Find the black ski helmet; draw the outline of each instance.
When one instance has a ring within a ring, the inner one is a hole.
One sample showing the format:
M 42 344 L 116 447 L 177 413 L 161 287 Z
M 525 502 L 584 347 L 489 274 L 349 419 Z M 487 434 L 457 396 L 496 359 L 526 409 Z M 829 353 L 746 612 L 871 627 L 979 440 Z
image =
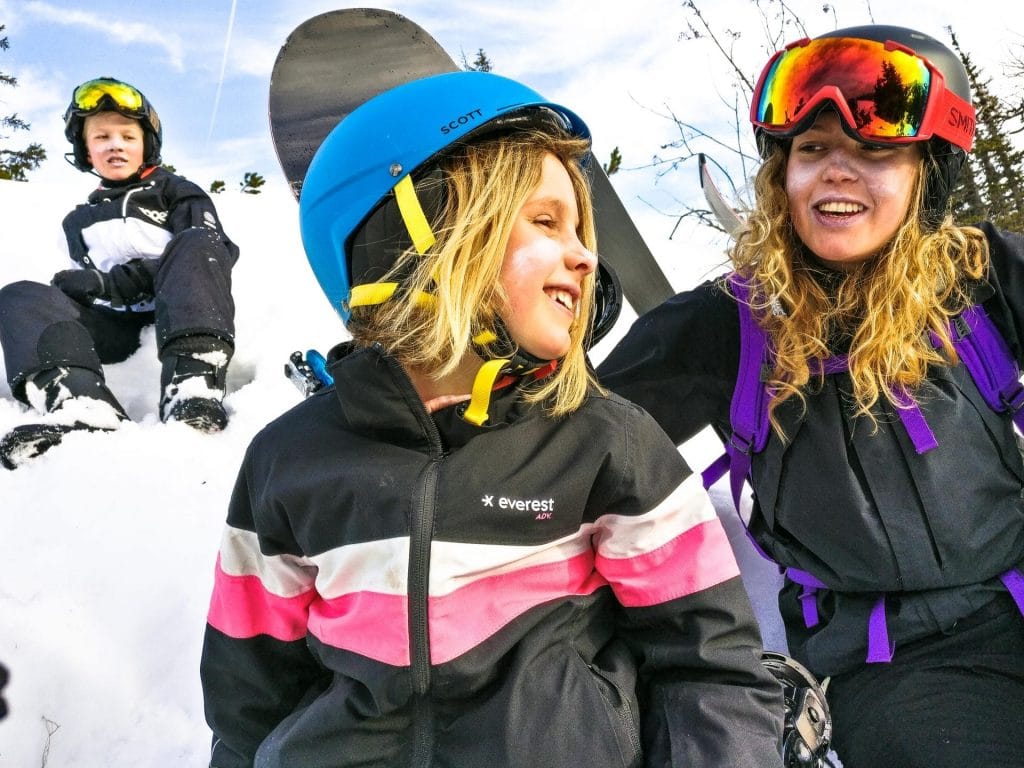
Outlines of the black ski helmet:
M 108 77 L 102 77 L 84 82 L 74 89 L 71 100 L 64 114 L 65 136 L 72 145 L 72 164 L 81 171 L 92 171 L 83 134 L 85 117 L 104 111 L 114 111 L 126 117 L 138 120 L 143 130 L 144 147 L 143 156 L 143 166 L 156 166 L 161 164 L 162 128 L 158 114 L 146 97 L 137 88 L 123 81 Z
M 818 36 L 813 39 L 844 38 L 871 41 L 909 50 L 930 64 L 941 75 L 946 90 L 963 100 L 969 108 L 973 102 L 968 75 L 960 57 L 937 39 L 912 29 L 898 26 L 872 24 L 834 30 Z M 929 223 L 935 223 L 944 215 L 950 195 L 973 143 L 975 125 L 973 113 L 959 117 L 954 138 L 933 135 L 923 139 L 924 147 L 928 161 L 926 165 L 925 216 Z M 762 157 L 767 157 L 772 147 L 781 137 L 755 125 L 754 132 Z M 821 109 L 814 109 L 800 120 L 800 129 L 789 131 L 789 137 L 808 127 Z

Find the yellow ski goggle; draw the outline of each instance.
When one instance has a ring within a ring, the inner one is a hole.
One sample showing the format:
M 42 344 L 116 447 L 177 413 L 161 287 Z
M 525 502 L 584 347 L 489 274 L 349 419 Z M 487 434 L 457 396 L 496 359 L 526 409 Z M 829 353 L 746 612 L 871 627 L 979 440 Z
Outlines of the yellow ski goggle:
M 105 98 L 110 100 L 117 111 L 142 114 L 146 111 L 144 107 L 144 97 L 138 89 L 126 83 L 106 78 L 101 78 L 88 81 L 78 86 L 74 91 L 72 100 L 76 109 L 85 112 L 90 112 L 98 108 Z

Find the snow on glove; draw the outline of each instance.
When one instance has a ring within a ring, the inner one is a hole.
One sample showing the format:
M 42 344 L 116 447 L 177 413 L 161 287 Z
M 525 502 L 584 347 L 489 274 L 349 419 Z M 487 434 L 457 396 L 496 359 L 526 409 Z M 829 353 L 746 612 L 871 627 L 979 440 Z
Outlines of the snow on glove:
M 104 273 L 94 269 L 72 269 L 58 272 L 52 277 L 51 284 L 58 288 L 70 298 L 75 301 L 87 305 L 92 303 L 94 299 L 110 299 L 109 286 Z

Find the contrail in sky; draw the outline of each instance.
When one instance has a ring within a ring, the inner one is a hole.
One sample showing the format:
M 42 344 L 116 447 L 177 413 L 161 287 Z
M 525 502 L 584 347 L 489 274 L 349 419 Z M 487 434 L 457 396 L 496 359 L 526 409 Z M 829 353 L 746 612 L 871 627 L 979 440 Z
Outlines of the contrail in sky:
M 218 110 L 226 68 L 229 48 L 234 22 L 237 4 L 237 0 L 232 0 L 225 41 L 221 69 L 216 92 L 207 139 L 208 143 L 212 135 L 215 121 Z

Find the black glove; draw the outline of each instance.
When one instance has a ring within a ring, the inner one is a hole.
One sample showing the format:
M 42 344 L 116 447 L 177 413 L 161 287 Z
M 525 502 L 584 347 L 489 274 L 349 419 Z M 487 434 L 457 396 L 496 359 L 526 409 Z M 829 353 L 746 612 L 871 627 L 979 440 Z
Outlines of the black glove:
M 108 301 L 114 309 L 133 305 L 153 298 L 154 272 L 158 263 L 154 260 L 135 259 L 124 264 L 115 265 L 108 273 L 89 268 L 67 270 L 56 273 L 51 282 L 70 298 L 80 303 L 88 305 L 95 299 Z
M 121 304 L 129 306 L 154 298 L 154 285 L 155 275 L 159 262 L 153 259 L 136 259 L 112 267 L 105 281 L 111 296 L 111 303 L 115 306 Z
M 94 299 L 110 300 L 110 286 L 105 274 L 97 270 L 89 268 L 65 270 L 56 273 L 50 283 L 58 288 L 74 301 L 87 305 L 92 303 Z

